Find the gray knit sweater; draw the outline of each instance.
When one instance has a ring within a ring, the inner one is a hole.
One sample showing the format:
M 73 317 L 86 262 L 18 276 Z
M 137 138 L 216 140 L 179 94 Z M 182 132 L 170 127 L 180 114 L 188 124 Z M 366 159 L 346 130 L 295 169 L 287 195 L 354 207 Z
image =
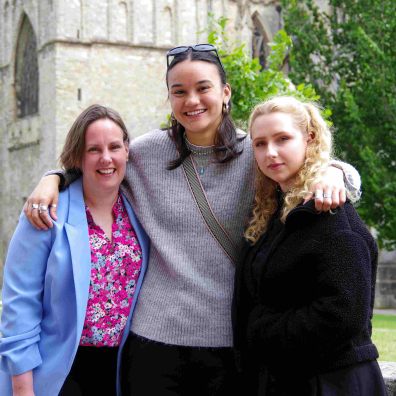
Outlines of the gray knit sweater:
M 166 170 L 169 161 L 177 158 L 178 154 L 173 143 L 164 131 L 156 130 L 133 140 L 130 149 L 130 159 L 127 166 L 126 179 L 130 189 L 127 194 L 151 242 L 149 266 L 138 298 L 131 329 L 135 333 L 149 339 L 169 344 L 208 347 L 232 347 L 231 306 L 234 272 L 234 266 L 217 242 L 210 234 L 193 198 L 181 166 L 174 170 Z M 225 164 L 215 163 L 213 154 L 204 155 L 207 148 L 195 147 L 193 156 L 198 167 L 205 170 L 200 178 L 213 212 L 237 245 L 241 245 L 243 233 L 252 204 L 254 176 L 251 140 L 247 137 L 237 145 L 244 150 L 239 157 Z

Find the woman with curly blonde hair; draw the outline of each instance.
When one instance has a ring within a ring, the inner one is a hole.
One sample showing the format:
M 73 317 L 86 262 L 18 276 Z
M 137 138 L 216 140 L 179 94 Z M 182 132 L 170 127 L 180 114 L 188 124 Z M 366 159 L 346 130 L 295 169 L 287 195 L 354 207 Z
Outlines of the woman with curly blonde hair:
M 371 329 L 377 261 L 377 247 L 373 238 L 349 201 L 335 212 L 327 213 L 316 211 L 313 201 L 304 202 L 308 186 L 320 177 L 332 159 L 332 135 L 316 104 L 303 102 L 293 97 L 275 97 L 255 107 L 250 117 L 249 126 L 257 168 L 255 204 L 252 218 L 244 235 L 249 243 L 243 263 L 237 268 L 233 311 L 235 348 L 239 357 L 239 367 L 247 381 L 252 394 L 286 396 L 357 396 L 386 395 L 385 386 L 376 359 L 379 353 L 371 340 Z

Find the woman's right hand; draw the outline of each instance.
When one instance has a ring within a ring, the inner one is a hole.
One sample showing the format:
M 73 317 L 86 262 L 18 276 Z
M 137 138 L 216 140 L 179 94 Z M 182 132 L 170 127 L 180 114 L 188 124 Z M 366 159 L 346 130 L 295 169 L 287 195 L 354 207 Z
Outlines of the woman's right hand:
M 32 371 L 28 371 L 19 375 L 16 375 L 12 376 L 12 380 L 13 396 L 35 396 L 34 394 L 33 383 L 33 378 Z
M 32 225 L 39 230 L 46 230 L 53 227 L 52 219 L 57 220 L 56 212 L 59 194 L 59 188 L 60 178 L 56 175 L 49 175 L 42 178 L 25 203 L 23 209 L 26 216 Z

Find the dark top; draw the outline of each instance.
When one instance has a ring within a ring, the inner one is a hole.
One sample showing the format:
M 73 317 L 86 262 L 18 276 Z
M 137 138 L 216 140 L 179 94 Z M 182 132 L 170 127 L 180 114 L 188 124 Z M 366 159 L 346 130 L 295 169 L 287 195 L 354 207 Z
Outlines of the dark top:
M 379 353 L 371 340 L 371 321 L 373 308 L 377 261 L 377 247 L 373 238 L 349 201 L 334 213 L 317 213 L 314 208 L 314 201 L 291 210 L 284 225 L 275 217 L 266 233 L 252 247 L 246 244 L 243 261 L 237 266 L 233 307 L 234 342 L 238 365 L 241 371 L 257 379 L 264 370 L 276 378 L 292 374 L 301 379 L 356 363 L 376 359 Z

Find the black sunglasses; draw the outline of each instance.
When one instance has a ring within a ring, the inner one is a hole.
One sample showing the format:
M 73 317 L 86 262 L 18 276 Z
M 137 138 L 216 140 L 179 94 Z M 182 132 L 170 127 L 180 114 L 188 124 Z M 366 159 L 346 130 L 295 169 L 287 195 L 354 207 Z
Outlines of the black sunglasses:
M 190 50 L 196 52 L 214 52 L 223 71 L 225 74 L 225 70 L 223 66 L 215 46 L 211 44 L 195 44 L 197 45 L 189 46 L 180 46 L 170 49 L 167 53 L 167 67 L 169 68 L 170 63 L 170 59 L 172 56 L 172 61 L 175 56 L 176 56 L 186 52 Z

